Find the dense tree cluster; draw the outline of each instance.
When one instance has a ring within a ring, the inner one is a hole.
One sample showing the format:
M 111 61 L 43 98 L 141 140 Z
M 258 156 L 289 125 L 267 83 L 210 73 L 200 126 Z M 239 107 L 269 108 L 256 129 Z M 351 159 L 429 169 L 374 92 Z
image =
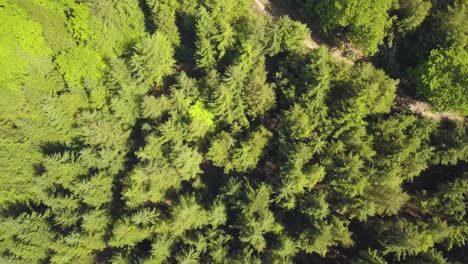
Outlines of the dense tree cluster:
M 316 28 L 318 23 L 322 34 L 330 43 L 342 48 L 346 56 L 354 61 L 362 53 L 366 55 L 375 55 L 374 62 L 385 69 L 393 77 L 405 79 L 406 90 L 429 103 L 434 111 L 447 111 L 466 116 L 468 111 L 466 106 L 468 90 L 465 76 L 467 76 L 468 8 L 466 0 L 313 0 L 270 0 L 284 8 L 295 13 L 298 18 Z
M 419 117 L 394 103 L 398 87 L 409 80 L 399 81 L 390 68 L 409 69 L 404 75 L 413 77 L 420 95 L 438 109 L 468 113 L 466 34 L 466 4 L 462 1 L 446 4 L 427 0 L 409 1 L 292 1 L 319 14 L 325 34 L 341 31 L 368 54 L 376 53 L 394 30 L 394 49 L 378 53 L 381 60 L 396 60 L 412 49 L 405 46 L 409 38 L 429 39 L 427 22 L 436 25 L 432 42 L 423 47 L 413 63 L 407 61 L 384 68 L 392 73 L 392 78 L 369 62 L 350 64 L 336 61 L 326 48 L 307 50 L 305 41 L 310 33 L 307 26 L 286 16 L 277 19 L 255 13 L 252 0 L 2 0 L 0 8 L 0 263 L 464 263 L 468 257 L 468 127 L 466 122 L 435 121 Z

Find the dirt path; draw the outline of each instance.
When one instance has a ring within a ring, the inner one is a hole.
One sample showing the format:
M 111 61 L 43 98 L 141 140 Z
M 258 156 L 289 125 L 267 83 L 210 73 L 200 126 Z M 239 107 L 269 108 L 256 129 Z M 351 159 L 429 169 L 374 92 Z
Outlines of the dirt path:
M 255 0 L 255 5 L 254 7 L 257 12 L 263 15 L 270 15 L 269 11 L 268 13 L 266 9 L 265 3 L 264 3 L 260 0 Z
M 432 112 L 427 104 L 423 102 L 414 99 L 410 97 L 398 95 L 396 99 L 397 105 L 408 108 L 411 112 L 417 115 L 437 121 L 446 120 L 456 121 L 461 122 L 466 121 L 466 118 L 457 115 L 449 112 Z
M 468 119 L 448 112 L 432 112 L 426 103 L 407 97 L 397 95 L 396 101 L 398 106 L 406 107 L 413 113 L 417 115 L 437 121 L 446 120 L 450 120 L 456 122 L 463 122 Z M 312 32 L 311 36 L 305 40 L 305 46 L 310 49 L 316 49 L 322 46 L 327 47 L 330 51 L 331 55 L 338 61 L 354 64 L 354 62 L 345 56 L 342 51 L 335 47 L 330 47 L 321 41 L 319 37 Z M 279 10 L 275 9 L 268 0 L 254 0 L 254 8 L 259 14 L 271 17 L 275 19 L 285 14 Z M 357 50 L 355 51 L 359 58 L 363 57 L 363 53 Z

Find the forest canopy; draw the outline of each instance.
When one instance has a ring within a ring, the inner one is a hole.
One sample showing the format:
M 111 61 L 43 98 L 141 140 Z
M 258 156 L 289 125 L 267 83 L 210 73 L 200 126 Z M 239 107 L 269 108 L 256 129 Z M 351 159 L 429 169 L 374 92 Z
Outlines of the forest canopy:
M 355 263 L 467 263 L 468 243 L 468 106 L 467 3 L 463 0 L 291 0 L 285 1 L 213 0 L 0 0 L 0 263 Z M 427 112 L 417 112 L 407 101 L 428 104 Z

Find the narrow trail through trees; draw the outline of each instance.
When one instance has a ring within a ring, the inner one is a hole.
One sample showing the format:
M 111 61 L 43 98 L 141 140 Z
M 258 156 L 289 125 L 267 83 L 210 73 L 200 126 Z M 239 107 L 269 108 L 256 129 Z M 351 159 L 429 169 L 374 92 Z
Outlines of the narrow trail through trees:
M 458 122 L 462 122 L 467 120 L 467 118 L 448 112 L 434 112 L 430 110 L 429 106 L 425 103 L 406 96 L 397 95 L 396 102 L 398 106 L 408 108 L 413 113 L 417 115 L 437 121 L 448 120 Z M 322 46 L 328 47 L 333 57 L 338 61 L 353 64 L 354 62 L 345 56 L 342 51 L 335 47 L 331 47 L 324 43 L 313 31 L 307 40 L 305 40 L 305 46 L 310 49 L 316 49 Z M 259 14 L 271 17 L 275 19 L 283 15 L 287 15 L 284 11 L 280 10 L 274 6 L 272 4 L 269 0 L 254 0 L 255 5 L 254 8 Z M 363 58 L 362 52 L 356 51 L 359 58 Z

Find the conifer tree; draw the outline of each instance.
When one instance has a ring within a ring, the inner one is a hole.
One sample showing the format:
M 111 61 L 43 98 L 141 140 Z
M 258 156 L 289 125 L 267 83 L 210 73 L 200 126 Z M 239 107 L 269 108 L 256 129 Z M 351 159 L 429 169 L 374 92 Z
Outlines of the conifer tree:
M 411 77 L 416 78 L 420 97 L 426 98 L 435 110 L 462 112 L 463 102 L 466 5 L 460 0 L 448 4 L 443 1 L 379 1 L 307 0 L 273 1 L 263 11 L 259 1 L 245 0 L 59 0 L 3 0 L 0 5 L 0 263 L 306 263 L 463 263 L 468 234 L 467 201 L 468 132 L 466 122 L 452 114 L 438 121 L 438 113 L 417 115 L 396 92 L 413 94 Z M 327 46 L 343 45 L 377 55 L 352 64 L 341 58 L 343 54 L 324 48 L 316 31 L 311 37 L 309 27 L 318 23 L 308 10 L 317 13 L 325 34 L 338 41 Z M 390 76 L 380 69 L 386 57 L 385 68 L 394 69 Z M 310 41 L 317 41 L 321 48 L 309 49 Z M 381 45 L 386 41 L 394 46 Z
M 171 42 L 169 41 L 164 33 L 158 31 L 153 35 L 144 37 L 135 47 L 135 53 L 132 57 L 131 64 L 133 73 L 136 80 L 140 83 L 147 85 L 152 85 L 161 86 L 164 77 L 173 73 L 173 67 L 175 63 L 173 57 L 174 51 Z

